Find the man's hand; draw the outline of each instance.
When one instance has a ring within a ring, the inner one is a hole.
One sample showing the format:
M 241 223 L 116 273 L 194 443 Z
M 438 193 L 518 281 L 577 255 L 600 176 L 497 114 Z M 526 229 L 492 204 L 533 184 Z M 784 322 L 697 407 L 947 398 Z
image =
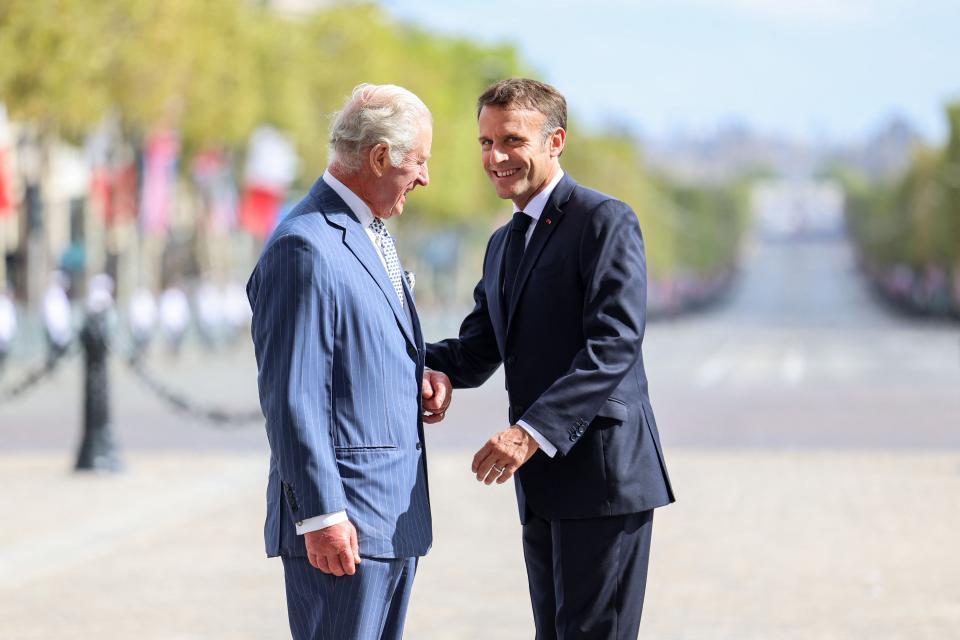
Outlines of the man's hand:
M 476 475 L 477 480 L 489 485 L 495 481 L 499 484 L 506 482 L 516 471 L 522 465 L 529 460 L 539 448 L 538 443 L 531 437 L 527 431 L 517 425 L 513 425 L 507 429 L 493 436 L 474 456 L 471 468 Z
M 451 403 L 453 391 L 453 386 L 448 376 L 442 372 L 427 369 L 424 373 L 422 384 L 422 392 L 423 408 L 426 412 L 423 417 L 425 423 L 435 423 L 443 420 L 447 409 Z
M 308 559 L 311 565 L 325 573 L 339 576 L 355 574 L 357 564 L 361 562 L 359 554 L 357 533 L 353 524 L 349 520 L 322 529 L 304 534 Z

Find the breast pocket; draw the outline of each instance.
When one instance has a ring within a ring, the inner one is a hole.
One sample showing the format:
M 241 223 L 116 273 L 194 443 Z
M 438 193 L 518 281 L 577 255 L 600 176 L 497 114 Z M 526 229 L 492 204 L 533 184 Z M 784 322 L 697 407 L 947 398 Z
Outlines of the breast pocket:
M 531 272 L 531 277 L 536 278 L 555 278 L 563 274 L 568 263 L 568 260 L 562 259 L 552 259 L 546 262 L 538 262 Z

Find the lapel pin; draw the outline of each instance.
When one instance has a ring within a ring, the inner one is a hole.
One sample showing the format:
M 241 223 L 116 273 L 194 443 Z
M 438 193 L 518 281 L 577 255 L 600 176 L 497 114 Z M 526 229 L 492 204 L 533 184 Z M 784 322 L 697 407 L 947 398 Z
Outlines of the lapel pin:
M 550 218 L 546 218 L 545 221 L 546 224 L 548 225 L 552 223 L 552 220 Z

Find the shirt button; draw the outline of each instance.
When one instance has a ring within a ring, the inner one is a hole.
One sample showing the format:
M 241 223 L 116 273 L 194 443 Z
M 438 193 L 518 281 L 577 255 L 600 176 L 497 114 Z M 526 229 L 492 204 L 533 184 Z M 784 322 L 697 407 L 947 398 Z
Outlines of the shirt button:
M 421 450 L 422 448 L 422 444 L 419 442 L 417 442 L 415 446 L 417 450 Z

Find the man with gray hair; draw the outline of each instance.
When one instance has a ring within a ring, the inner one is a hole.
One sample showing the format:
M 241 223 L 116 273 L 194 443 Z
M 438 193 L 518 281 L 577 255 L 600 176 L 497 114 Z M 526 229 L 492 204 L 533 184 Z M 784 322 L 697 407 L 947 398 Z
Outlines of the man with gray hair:
M 443 374 L 424 370 L 424 343 L 411 289 L 403 276 L 395 244 L 383 221 L 402 213 L 408 192 L 427 183 L 432 131 L 431 113 L 415 94 L 395 85 L 358 85 L 331 127 L 331 160 L 326 172 L 270 236 L 246 289 L 253 313 L 252 332 L 259 373 L 259 393 L 271 452 L 265 530 L 266 554 L 283 558 L 290 629 L 296 640 L 400 638 L 417 561 L 430 548 L 432 539 L 422 423 L 442 420 L 450 399 L 450 380 Z

